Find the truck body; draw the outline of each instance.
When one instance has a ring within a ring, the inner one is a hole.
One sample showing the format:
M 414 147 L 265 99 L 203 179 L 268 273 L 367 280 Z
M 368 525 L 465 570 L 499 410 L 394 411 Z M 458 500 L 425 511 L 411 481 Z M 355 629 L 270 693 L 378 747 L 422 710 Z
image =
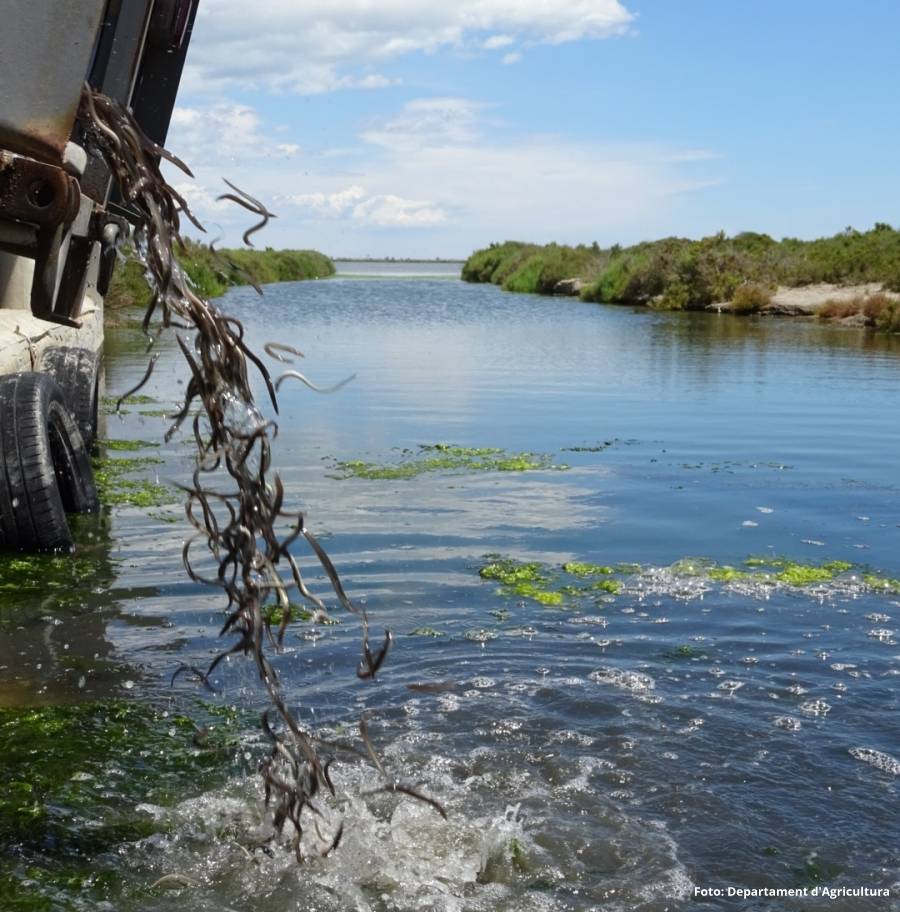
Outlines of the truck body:
M 164 144 L 196 12 L 197 0 L 5 0 L 0 40 L 0 471 L 0 549 L 37 551 L 71 546 L 64 513 L 97 506 L 87 455 L 96 431 L 102 373 L 103 307 L 118 249 L 129 230 L 130 209 L 118 196 L 102 157 L 91 148 L 78 113 L 85 83 L 129 108 L 145 133 L 159 145 Z M 61 395 L 68 417 L 52 405 Z M 41 518 L 48 509 L 53 515 L 50 523 Z

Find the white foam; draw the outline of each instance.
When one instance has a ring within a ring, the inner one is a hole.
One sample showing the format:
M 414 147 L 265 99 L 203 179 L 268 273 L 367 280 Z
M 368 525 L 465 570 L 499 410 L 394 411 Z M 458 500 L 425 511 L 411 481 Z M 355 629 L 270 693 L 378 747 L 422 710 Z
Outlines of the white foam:
M 849 750 L 850 755 L 857 759 L 867 763 L 879 770 L 896 776 L 900 776 L 900 761 L 885 753 L 869 748 L 856 747 Z
M 654 679 L 647 674 L 610 667 L 602 667 L 588 674 L 589 679 L 599 684 L 609 684 L 618 688 L 634 692 L 644 692 L 654 689 L 656 685 Z

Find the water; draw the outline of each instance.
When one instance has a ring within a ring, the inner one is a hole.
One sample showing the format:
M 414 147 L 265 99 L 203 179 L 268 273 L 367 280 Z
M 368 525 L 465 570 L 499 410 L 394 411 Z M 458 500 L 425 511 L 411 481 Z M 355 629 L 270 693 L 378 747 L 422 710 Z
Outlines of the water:
M 87 775 L 113 777 L 90 812 L 102 822 L 109 803 L 142 831 L 108 841 L 90 863 L 113 877 L 112 887 L 57 885 L 60 907 L 134 909 L 374 910 L 680 910 L 694 907 L 694 888 L 895 887 L 894 897 L 705 898 L 707 909 L 896 909 L 900 864 L 897 794 L 900 594 L 872 592 L 863 574 L 900 578 L 900 421 L 900 341 L 812 323 L 650 312 L 515 295 L 455 281 L 447 264 L 346 264 L 336 279 L 229 292 L 221 305 L 244 322 L 254 347 L 275 339 L 304 349 L 303 373 L 322 386 L 358 376 L 333 396 L 315 396 L 298 383 L 284 382 L 276 457 L 288 494 L 330 552 L 352 597 L 366 604 L 376 629 L 391 627 L 397 642 L 376 684 L 355 679 L 360 636 L 350 617 L 333 627 L 294 626 L 276 665 L 303 722 L 351 739 L 363 709 L 384 758 L 447 807 L 447 823 L 425 804 L 361 795 L 379 783 L 371 767 L 347 760 L 332 772 L 349 793 L 343 843 L 333 856 L 300 869 L 280 850 L 251 864 L 240 849 L 262 818 L 256 764 L 263 752 L 253 713 L 265 700 L 250 663 L 237 656 L 215 673 L 225 695 L 213 698 L 185 676 L 168 685 L 180 662 L 205 665 L 220 647 L 221 600 L 185 578 L 179 560 L 186 529 L 175 508 L 119 508 L 83 538 L 98 563 L 91 585 L 74 603 L 17 606 L 0 661 L 7 704 L 121 697 L 208 722 L 216 708 L 239 707 L 221 769 L 169 781 L 162 797 L 115 786 L 132 768 L 120 758 L 98 759 Z M 420 446 L 438 443 L 546 454 L 555 467 L 533 472 L 428 473 L 394 481 L 339 477 L 338 461 L 396 462 Z M 503 592 L 478 574 L 487 553 L 538 563 L 562 582 L 565 561 L 641 565 L 619 575 L 621 592 L 574 595 L 558 608 Z M 708 570 L 755 556 L 853 565 L 834 579 L 801 587 L 711 576 Z M 175 350 L 165 351 L 149 391 L 161 403 L 107 418 L 107 437 L 159 440 L 165 419 L 140 413 L 177 403 L 184 373 Z M 110 335 L 107 386 L 115 393 L 131 386 L 146 366 L 136 335 L 126 329 Z M 150 480 L 187 477 L 191 448 L 178 440 L 151 453 L 166 461 L 143 470 Z M 328 584 L 298 546 L 315 591 L 328 599 Z M 60 858 L 44 843 L 39 862 L 52 871 Z M 17 884 L 37 848 L 20 849 Z M 172 728 L 171 743 L 193 749 L 183 729 Z M 170 873 L 190 879 L 157 887 L 149 884 Z

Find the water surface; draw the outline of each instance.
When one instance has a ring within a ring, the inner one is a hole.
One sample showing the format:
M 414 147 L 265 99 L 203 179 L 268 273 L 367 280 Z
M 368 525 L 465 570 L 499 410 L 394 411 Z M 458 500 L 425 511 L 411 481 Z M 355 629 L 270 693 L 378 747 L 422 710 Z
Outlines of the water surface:
M 216 786 L 181 784 L 166 801 L 129 805 L 151 834 L 111 846 L 99 863 L 121 877 L 114 908 L 359 910 L 688 909 L 695 887 L 888 887 L 900 881 L 897 775 L 900 594 L 873 592 L 860 582 L 865 573 L 900 578 L 900 421 L 900 340 L 800 321 L 657 313 L 512 294 L 455 281 L 447 264 L 348 264 L 331 280 L 230 291 L 220 305 L 243 321 L 256 349 L 273 338 L 304 350 L 303 373 L 324 386 L 355 373 L 355 381 L 328 397 L 285 382 L 275 457 L 289 496 L 330 551 L 351 595 L 397 640 L 378 683 L 357 681 L 358 631 L 350 618 L 327 628 L 297 624 L 276 664 L 302 720 L 351 736 L 362 710 L 386 758 L 446 805 L 449 822 L 417 802 L 355 797 L 347 808 L 345 838 L 336 855 L 300 871 L 282 852 L 250 866 L 235 845 L 261 818 L 255 765 L 263 751 L 252 714 L 238 725 L 239 745 Z M 223 608 L 216 594 L 189 582 L 179 566 L 185 527 L 174 509 L 117 508 L 93 539 L 107 572 L 74 612 L 46 604 L 15 629 L 34 654 L 2 670 L 18 702 L 122 696 L 189 713 L 198 700 L 257 711 L 264 699 L 249 662 L 236 657 L 215 676 L 225 696 L 212 699 L 184 677 L 168 688 L 179 662 L 206 664 L 217 649 Z M 622 591 L 574 597 L 558 608 L 504 593 L 477 573 L 489 554 L 539 563 L 553 574 L 567 561 L 640 565 L 621 575 Z M 531 472 L 428 473 L 407 479 L 340 478 L 339 462 L 395 463 L 434 443 L 547 454 L 552 468 Z M 711 580 L 705 569 L 760 556 L 853 565 L 835 581 L 805 587 Z M 177 403 L 185 379 L 177 351 L 166 349 L 149 392 L 160 402 L 108 420 L 107 437 L 158 440 L 166 423 L 150 412 Z M 107 388 L 125 390 L 144 372 L 145 356 L 135 334 L 124 330 L 110 338 Z M 709 909 L 889 909 L 892 899 L 708 900 Z M 155 451 L 165 462 L 144 472 L 178 480 L 189 471 L 190 447 L 177 439 Z M 356 797 L 377 783 L 374 770 L 346 762 L 335 773 Z M 158 877 L 177 871 L 197 886 L 147 890 Z M 315 590 L 327 598 L 328 585 L 298 546 Z M 82 652 L 82 664 L 61 661 L 64 644 Z M 61 901 L 74 909 L 86 894 L 70 888 Z

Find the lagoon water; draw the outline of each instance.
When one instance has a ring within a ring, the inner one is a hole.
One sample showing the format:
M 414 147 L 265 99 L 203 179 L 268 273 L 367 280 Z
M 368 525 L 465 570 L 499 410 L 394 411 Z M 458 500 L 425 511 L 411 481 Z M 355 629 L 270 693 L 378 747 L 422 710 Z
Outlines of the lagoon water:
M 500 912 L 524 910 L 897 910 L 900 875 L 900 591 L 874 591 L 863 577 L 900 578 L 900 340 L 802 321 L 659 313 L 519 295 L 456 280 L 452 265 L 346 263 L 332 280 L 229 291 L 220 306 L 242 320 L 256 349 L 273 339 L 304 349 L 303 373 L 324 386 L 355 373 L 354 381 L 331 396 L 284 383 L 275 456 L 288 496 L 320 535 L 350 592 L 397 640 L 377 683 L 358 681 L 359 628 L 335 608 L 336 626 L 293 625 L 276 667 L 303 722 L 352 739 L 362 711 L 386 761 L 447 807 L 446 823 L 427 804 L 362 794 L 380 781 L 368 764 L 336 763 L 332 774 L 347 794 L 344 841 L 333 856 L 298 869 L 285 851 L 251 865 L 236 846 L 261 817 L 257 763 L 265 751 L 255 722 L 265 696 L 249 662 L 237 656 L 215 672 L 223 696 L 206 695 L 186 675 L 168 684 L 179 663 L 205 665 L 220 647 L 221 599 L 186 578 L 179 559 L 186 528 L 176 509 L 115 508 L 104 527 L 103 567 L 75 610 L 58 611 L 49 597 L 8 636 L 19 657 L 1 671 L 7 704 L 120 698 L 190 715 L 237 707 L 237 738 L 216 781 L 183 782 L 148 800 L 127 797 L 110 769 L 81 828 L 101 826 L 105 804 L 142 823 L 141 838 L 112 839 L 83 863 L 116 876 L 101 900 L 90 885 L 54 887 L 55 909 L 338 910 Z M 397 464 L 436 443 L 546 454 L 549 468 L 526 472 L 435 471 L 397 480 L 341 476 L 339 461 Z M 571 560 L 612 566 L 622 589 L 571 593 L 561 606 L 547 606 L 478 576 L 489 554 L 541 564 L 551 586 L 585 583 L 560 571 Z M 802 585 L 720 572 L 753 558 L 851 564 L 833 579 Z M 147 364 L 136 333 L 122 329 L 109 338 L 107 389 L 116 394 L 132 386 Z M 124 417 L 107 416 L 107 437 L 159 441 L 166 421 L 135 406 Z M 178 401 L 184 378 L 177 350 L 166 350 L 149 390 L 165 409 Z M 187 477 L 191 448 L 177 438 L 146 473 L 163 481 Z M 694 889 L 809 888 L 807 898 L 694 897 Z M 61 865 L 53 845 L 19 850 L 16 879 L 31 865 Z M 894 890 L 893 897 L 811 896 L 820 886 Z M 328 598 L 328 585 L 300 547 L 295 549 L 316 591 Z M 170 873 L 190 879 L 151 890 L 149 884 Z

